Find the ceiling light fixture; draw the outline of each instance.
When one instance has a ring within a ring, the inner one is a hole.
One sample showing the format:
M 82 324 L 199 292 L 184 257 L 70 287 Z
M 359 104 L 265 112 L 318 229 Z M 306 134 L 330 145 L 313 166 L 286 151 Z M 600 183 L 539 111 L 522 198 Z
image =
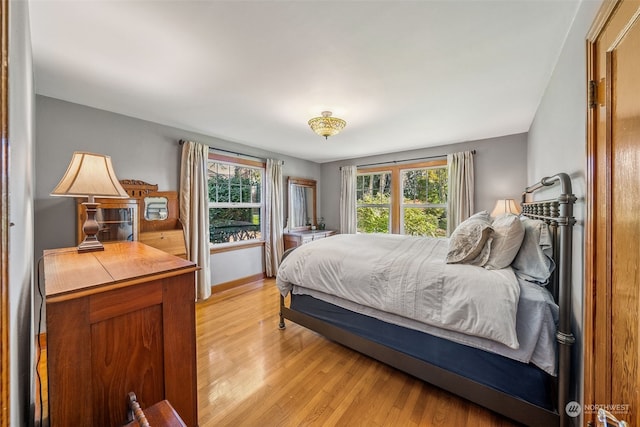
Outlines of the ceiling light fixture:
M 311 119 L 308 123 L 312 130 L 319 135 L 324 136 L 326 140 L 329 136 L 333 136 L 337 134 L 346 126 L 346 122 L 343 120 L 335 117 L 331 117 L 332 113 L 329 111 L 323 111 L 321 117 L 316 117 Z

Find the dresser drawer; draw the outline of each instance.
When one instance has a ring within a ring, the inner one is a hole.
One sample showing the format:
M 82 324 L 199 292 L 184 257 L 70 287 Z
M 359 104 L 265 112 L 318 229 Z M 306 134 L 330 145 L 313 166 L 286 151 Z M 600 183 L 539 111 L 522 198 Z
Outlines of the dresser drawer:
M 284 248 L 285 250 L 305 244 L 311 242 L 315 240 L 322 239 L 336 234 L 336 230 L 305 230 L 305 231 L 285 233 L 283 234 Z

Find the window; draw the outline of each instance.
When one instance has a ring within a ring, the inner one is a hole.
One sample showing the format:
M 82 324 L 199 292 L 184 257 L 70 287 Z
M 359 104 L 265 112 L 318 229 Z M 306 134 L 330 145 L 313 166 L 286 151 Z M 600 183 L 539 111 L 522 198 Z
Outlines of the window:
M 391 233 L 391 172 L 378 172 L 376 173 L 358 174 L 357 179 L 357 228 L 358 232 L 369 233 Z
M 434 237 L 445 237 L 447 225 L 447 169 L 446 160 L 423 163 L 360 170 L 357 177 L 357 206 L 358 232 L 367 233 L 389 233 L 415 235 Z
M 231 159 L 211 154 L 208 163 L 208 184 L 209 202 L 210 242 L 216 244 L 260 240 L 262 236 L 263 201 L 262 186 L 264 171 L 264 166 L 258 162 L 239 159 Z
M 447 169 L 442 167 L 432 167 L 428 168 L 400 170 L 403 196 L 401 208 L 401 234 L 435 237 L 446 237 L 447 227 L 446 211 L 447 201 Z

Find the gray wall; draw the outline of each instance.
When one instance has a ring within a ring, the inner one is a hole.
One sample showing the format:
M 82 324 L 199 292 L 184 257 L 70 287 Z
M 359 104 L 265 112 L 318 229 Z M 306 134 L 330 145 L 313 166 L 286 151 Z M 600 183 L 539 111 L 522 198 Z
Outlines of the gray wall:
M 582 403 L 583 381 L 583 343 L 582 339 L 583 325 L 583 311 L 584 229 L 587 160 L 586 155 L 586 35 L 601 4 L 601 0 L 586 0 L 581 2 L 550 81 L 538 109 L 528 136 L 528 177 L 530 182 L 538 180 L 542 177 L 560 172 L 568 173 L 572 179 L 573 192 L 578 199 L 575 208 L 575 216 L 578 222 L 574 228 L 572 283 L 573 331 L 576 338 L 573 355 L 575 364 L 574 376 L 578 401 Z
M 74 151 L 90 151 L 110 155 L 117 175 L 121 179 L 139 179 L 159 186 L 161 191 L 178 190 L 179 182 L 180 148 L 177 142 L 181 139 L 187 139 L 206 144 L 216 148 L 230 150 L 262 158 L 277 158 L 285 161 L 283 172 L 285 184 L 287 175 L 303 175 L 312 179 L 320 179 L 320 166 L 315 163 L 278 154 L 191 132 L 44 96 L 36 96 L 37 153 L 36 220 L 36 254 L 40 255 L 43 249 L 74 246 L 76 233 L 75 214 L 75 205 L 72 199 L 53 197 L 49 195 L 64 173 Z
M 34 96 L 28 2 L 24 0 L 12 0 L 9 9 L 9 122 L 9 188 L 10 194 L 9 219 L 12 225 L 9 230 L 9 319 L 10 407 L 10 426 L 30 426 L 33 419 L 35 357 L 34 353 L 33 296 L 33 233 L 34 133 Z
M 526 186 L 526 169 L 527 139 L 526 134 L 512 135 L 468 142 L 383 155 L 366 157 L 322 164 L 322 187 L 321 196 L 323 201 L 322 208 L 317 214 L 324 216 L 328 229 L 339 229 L 340 221 L 339 213 L 340 193 L 340 167 L 347 165 L 358 165 L 443 155 L 455 152 L 471 150 L 476 150 L 476 155 L 474 159 L 475 181 L 475 211 L 487 210 L 491 212 L 497 199 L 512 198 L 518 201 L 523 190 Z
M 118 179 L 139 179 L 158 186 L 161 191 L 178 190 L 181 149 L 177 142 L 181 139 L 193 140 L 215 148 L 229 150 L 261 158 L 272 158 L 284 160 L 283 186 L 286 190 L 286 179 L 288 175 L 320 180 L 319 164 L 167 126 L 56 99 L 37 95 L 36 100 L 36 181 L 35 196 L 35 257 L 41 257 L 44 249 L 76 246 L 76 220 L 75 201 L 71 198 L 51 197 L 50 193 L 64 174 L 74 151 L 87 151 L 110 155 Z M 249 248 L 211 255 L 212 285 L 261 274 L 264 270 L 263 252 L 258 248 Z M 41 299 L 36 294 L 36 305 Z

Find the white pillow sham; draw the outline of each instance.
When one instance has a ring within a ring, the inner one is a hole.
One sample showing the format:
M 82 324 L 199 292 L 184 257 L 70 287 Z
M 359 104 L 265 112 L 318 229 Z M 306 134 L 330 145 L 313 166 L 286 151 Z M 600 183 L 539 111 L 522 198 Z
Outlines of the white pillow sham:
M 484 266 L 488 269 L 500 269 L 508 267 L 512 262 L 516 256 L 520 248 L 524 238 L 525 228 L 518 216 L 513 214 L 508 213 L 499 216 L 492 222 L 493 236 L 488 260 Z
M 473 215 L 458 225 L 450 237 L 446 262 L 450 264 L 458 263 L 482 266 L 486 263 L 489 257 L 490 253 L 493 230 L 490 216 L 486 210 Z

